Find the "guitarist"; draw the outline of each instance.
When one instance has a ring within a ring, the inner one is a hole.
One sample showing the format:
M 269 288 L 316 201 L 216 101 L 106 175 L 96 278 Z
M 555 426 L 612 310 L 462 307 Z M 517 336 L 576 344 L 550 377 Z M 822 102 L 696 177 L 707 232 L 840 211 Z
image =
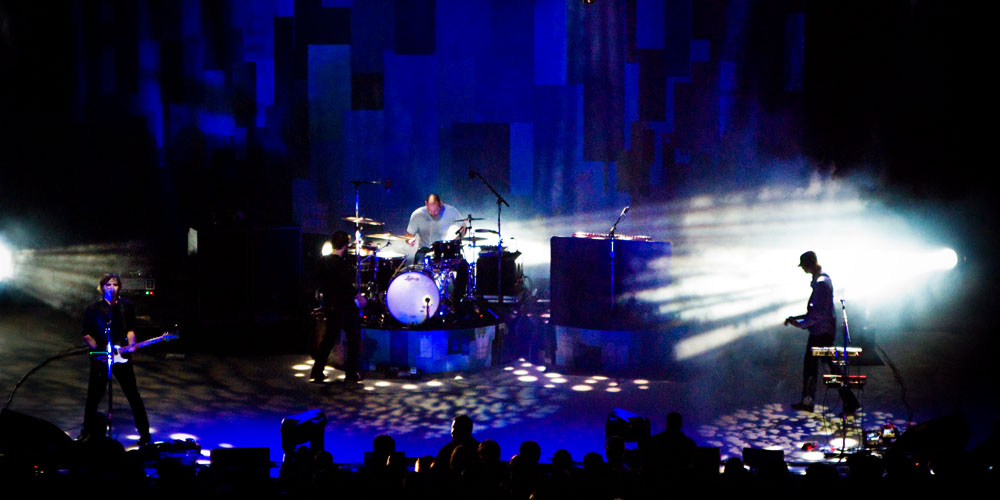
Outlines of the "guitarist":
M 107 345 L 106 331 L 110 331 L 111 344 L 121 346 L 120 353 L 125 354 L 132 352 L 136 343 L 135 326 L 135 308 L 134 304 L 120 297 L 121 283 L 119 276 L 108 273 L 100 279 L 98 290 L 103 297 L 86 308 L 83 319 L 82 332 L 83 339 L 92 351 L 104 351 Z M 131 363 L 115 363 L 112 367 L 112 373 L 118 381 L 131 407 L 140 438 L 137 444 L 143 447 L 151 442 L 148 419 L 145 408 L 137 387 L 134 371 Z M 86 430 L 91 428 L 90 423 L 96 416 L 98 406 L 104 396 L 108 385 L 107 358 L 100 354 L 91 354 L 89 362 L 90 368 L 87 399 L 84 416 L 84 431 L 79 438 L 84 439 L 90 436 Z
M 366 304 L 366 298 L 356 289 L 354 272 L 349 259 L 345 257 L 350 241 L 350 235 L 343 231 L 336 231 L 331 237 L 333 252 L 323 264 L 321 273 L 322 289 L 324 299 L 323 314 L 326 324 L 324 336 L 315 350 L 313 367 L 310 376 L 314 383 L 323 383 L 326 378 L 323 372 L 333 346 L 339 341 L 341 329 L 345 332 L 346 339 L 345 354 L 345 383 L 350 386 L 360 382 L 359 359 L 361 344 L 361 326 L 359 314 Z

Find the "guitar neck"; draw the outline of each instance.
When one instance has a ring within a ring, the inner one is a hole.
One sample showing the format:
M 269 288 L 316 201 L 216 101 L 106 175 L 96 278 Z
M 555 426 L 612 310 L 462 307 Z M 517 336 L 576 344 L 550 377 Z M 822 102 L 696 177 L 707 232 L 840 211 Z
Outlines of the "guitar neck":
M 136 349 L 142 348 L 172 339 L 174 337 L 167 334 L 141 342 L 135 344 L 134 347 Z

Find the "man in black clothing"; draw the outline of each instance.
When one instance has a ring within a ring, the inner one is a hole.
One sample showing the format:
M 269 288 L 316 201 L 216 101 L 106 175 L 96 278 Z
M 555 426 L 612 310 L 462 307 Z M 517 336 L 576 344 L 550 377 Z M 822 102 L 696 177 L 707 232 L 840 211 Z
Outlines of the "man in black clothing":
M 791 405 L 794 410 L 813 412 L 818 375 L 819 361 L 812 353 L 812 347 L 833 347 L 836 335 L 836 323 L 832 282 L 828 274 L 824 273 L 816 254 L 810 250 L 800 255 L 799 267 L 806 273 L 812 275 L 811 285 L 812 290 L 805 315 L 787 317 L 784 324 L 807 330 L 809 334 L 803 362 L 803 382 L 802 397 L 800 401 Z M 843 403 L 844 413 L 850 415 L 860 408 L 860 404 L 847 386 L 841 386 L 838 390 Z M 834 363 L 832 357 L 827 356 L 823 358 L 832 374 L 842 374 L 840 367 Z
M 339 339 L 341 330 L 345 332 L 347 344 L 345 351 L 345 382 L 352 384 L 361 381 L 358 366 L 361 344 L 361 335 L 360 310 L 366 306 L 366 298 L 356 290 L 354 269 L 345 255 L 351 238 L 346 232 L 338 231 L 332 235 L 333 252 L 324 263 L 321 273 L 321 291 L 323 295 L 323 305 L 322 310 L 326 323 L 325 333 L 316 351 L 311 376 L 313 382 L 322 383 L 325 379 L 324 371 L 330 351 Z
M 432 470 L 442 473 L 450 470 L 450 459 L 454 449 L 460 446 L 466 446 L 474 453 L 478 447 L 479 442 L 472 437 L 473 427 L 473 420 L 465 414 L 454 417 L 451 427 L 451 434 L 452 440 L 441 448 L 436 456 L 432 466 Z
M 107 346 L 109 333 L 111 345 L 120 346 L 119 352 L 125 355 L 133 351 L 136 340 L 134 328 L 135 322 L 135 305 L 119 296 L 122 280 L 115 274 L 106 274 L 101 278 L 98 289 L 102 295 L 101 299 L 87 307 L 84 314 L 82 336 L 83 340 L 92 351 L 104 352 Z M 138 444 L 142 446 L 150 443 L 149 423 L 142 399 L 137 388 L 134 371 L 131 362 L 113 364 L 111 372 L 118 381 L 132 409 L 136 427 L 140 437 Z M 85 406 L 83 439 L 89 435 L 87 429 L 93 428 L 98 405 L 103 398 L 108 385 L 108 373 L 107 356 L 100 354 L 92 354 L 89 361 L 90 367 L 87 402 Z

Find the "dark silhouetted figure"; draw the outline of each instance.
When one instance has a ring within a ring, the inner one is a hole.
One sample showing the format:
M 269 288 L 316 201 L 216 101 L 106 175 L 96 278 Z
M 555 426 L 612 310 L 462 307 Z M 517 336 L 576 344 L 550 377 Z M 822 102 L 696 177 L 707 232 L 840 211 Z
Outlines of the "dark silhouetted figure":
M 461 445 L 466 445 L 471 450 L 477 450 L 479 442 L 472 437 L 473 425 L 472 419 L 466 415 L 459 415 L 453 418 L 451 426 L 451 441 L 443 446 L 436 455 L 432 468 L 435 471 L 439 473 L 446 473 L 450 468 L 451 456 L 455 448 Z

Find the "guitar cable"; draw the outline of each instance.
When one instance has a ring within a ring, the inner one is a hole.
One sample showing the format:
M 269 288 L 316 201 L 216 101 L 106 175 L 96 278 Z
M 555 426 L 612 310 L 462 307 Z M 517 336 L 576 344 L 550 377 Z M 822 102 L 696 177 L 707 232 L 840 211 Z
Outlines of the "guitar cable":
M 3 407 L 5 411 L 11 403 L 18 388 L 34 373 L 49 363 L 56 360 L 75 355 L 86 354 L 90 352 L 89 345 L 69 348 L 45 360 L 28 371 L 13 387 Z

